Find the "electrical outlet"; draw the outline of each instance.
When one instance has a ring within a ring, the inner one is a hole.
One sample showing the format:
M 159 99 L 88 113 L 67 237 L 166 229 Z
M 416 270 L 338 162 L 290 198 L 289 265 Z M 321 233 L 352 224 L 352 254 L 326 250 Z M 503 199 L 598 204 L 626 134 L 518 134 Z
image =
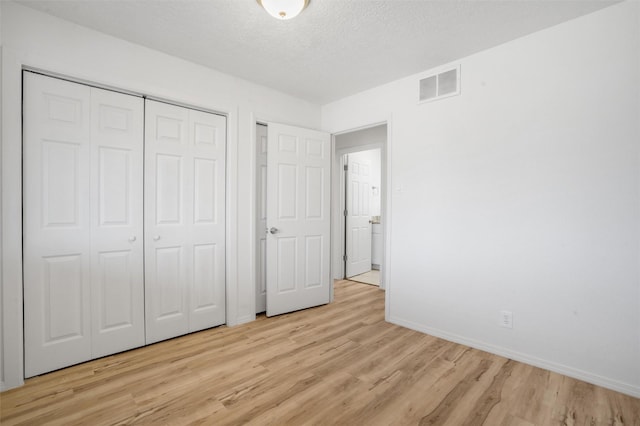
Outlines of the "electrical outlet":
M 513 328 L 513 313 L 510 311 L 506 311 L 506 310 L 500 312 L 500 324 L 502 327 L 509 328 Z

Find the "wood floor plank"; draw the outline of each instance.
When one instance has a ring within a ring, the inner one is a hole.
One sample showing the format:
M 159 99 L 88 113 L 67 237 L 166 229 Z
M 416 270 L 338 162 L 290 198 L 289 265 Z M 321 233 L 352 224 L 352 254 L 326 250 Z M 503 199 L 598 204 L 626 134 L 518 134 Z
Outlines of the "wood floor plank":
M 335 301 L 328 305 L 271 318 L 260 315 L 255 322 L 230 328 L 223 326 L 103 358 L 26 380 L 24 387 L 0 393 L 0 424 L 5 425 L 108 425 L 115 424 L 164 425 L 367 425 L 503 425 L 507 426 L 588 425 L 640 426 L 640 400 L 554 373 L 384 322 L 384 291 L 372 286 L 339 280 L 335 284 Z

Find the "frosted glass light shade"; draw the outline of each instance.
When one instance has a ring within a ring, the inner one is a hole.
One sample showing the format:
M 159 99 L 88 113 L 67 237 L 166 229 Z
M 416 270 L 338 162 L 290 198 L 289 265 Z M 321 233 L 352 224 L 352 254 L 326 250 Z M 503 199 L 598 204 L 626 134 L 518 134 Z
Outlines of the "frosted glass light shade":
M 278 19 L 285 20 L 294 18 L 307 7 L 309 0 L 256 0 L 269 14 Z

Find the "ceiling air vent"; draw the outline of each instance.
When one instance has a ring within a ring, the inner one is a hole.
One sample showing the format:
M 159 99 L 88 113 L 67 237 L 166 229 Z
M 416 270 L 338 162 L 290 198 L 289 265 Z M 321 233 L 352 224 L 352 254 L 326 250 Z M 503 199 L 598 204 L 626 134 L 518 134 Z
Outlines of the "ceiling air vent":
M 460 92 L 460 66 L 424 78 L 419 81 L 419 102 L 427 102 L 451 96 L 458 95 Z

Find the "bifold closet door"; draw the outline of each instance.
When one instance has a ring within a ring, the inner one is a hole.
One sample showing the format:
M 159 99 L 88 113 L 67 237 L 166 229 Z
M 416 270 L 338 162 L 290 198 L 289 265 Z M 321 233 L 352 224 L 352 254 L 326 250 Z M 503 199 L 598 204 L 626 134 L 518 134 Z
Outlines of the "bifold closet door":
M 145 137 L 145 265 L 146 342 L 151 343 L 225 323 L 225 173 L 226 117 L 159 102 L 147 100 L 146 104 Z
M 144 299 L 143 183 L 144 103 L 142 98 L 104 90 L 92 88 L 91 125 L 91 240 L 92 326 L 92 357 L 95 358 L 141 346 L 145 344 Z
M 32 73 L 24 72 L 23 200 L 25 376 L 29 377 L 101 356 L 144 344 L 144 324 L 142 232 L 142 99 L 115 93 Z

